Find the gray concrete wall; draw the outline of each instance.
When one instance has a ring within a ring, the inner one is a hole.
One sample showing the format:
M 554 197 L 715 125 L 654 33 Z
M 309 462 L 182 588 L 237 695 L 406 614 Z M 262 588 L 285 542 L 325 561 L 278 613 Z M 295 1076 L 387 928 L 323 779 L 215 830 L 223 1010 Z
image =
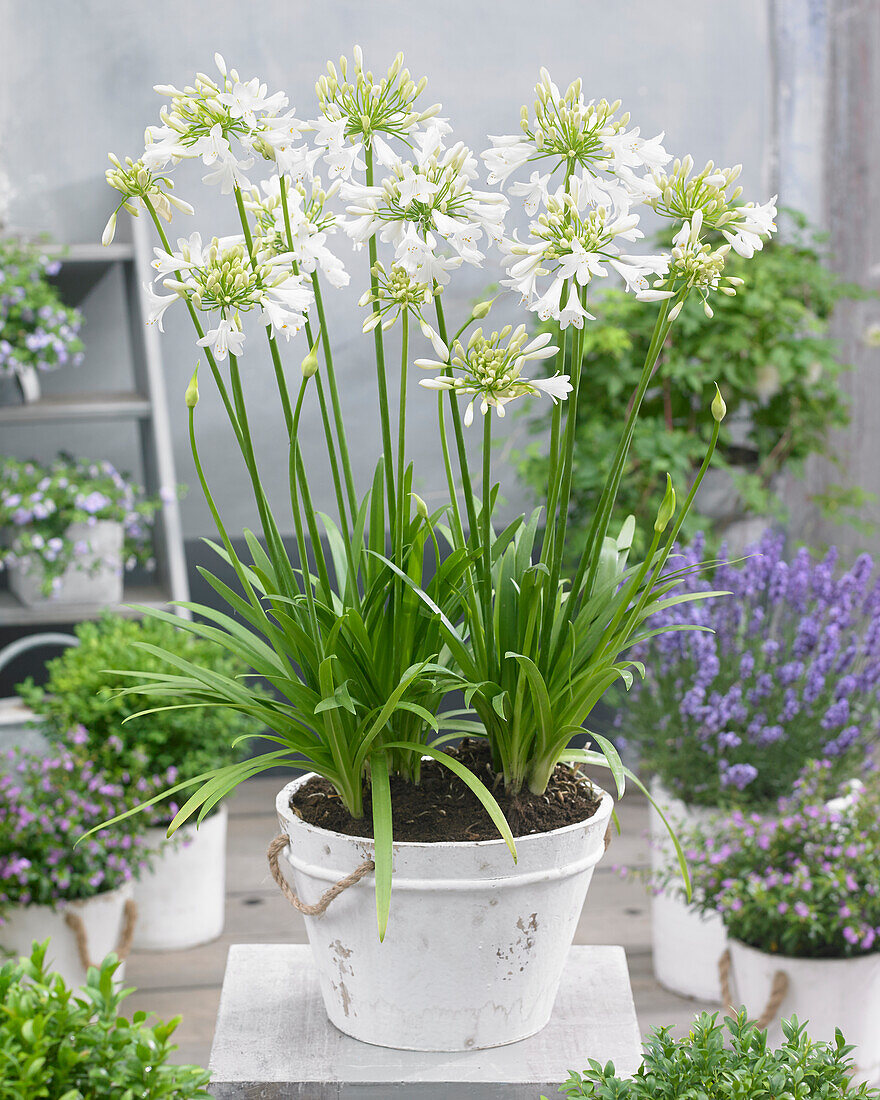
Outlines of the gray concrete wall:
M 326 61 L 360 42 L 371 66 L 382 69 L 401 48 L 413 73 L 429 75 L 429 97 L 441 100 L 460 138 L 480 150 L 487 134 L 515 130 L 521 102 L 529 101 L 539 66 L 546 64 L 560 84 L 582 74 L 588 96 L 622 98 L 646 134 L 666 129 L 669 150 L 746 166 L 741 180 L 749 197 L 766 198 L 770 172 L 770 91 L 767 6 L 762 0 L 713 5 L 702 0 L 561 0 L 555 3 L 388 0 L 384 3 L 217 0 L 151 0 L 0 0 L 0 161 L 15 189 L 10 223 L 72 242 L 97 240 L 115 200 L 103 180 L 107 151 L 138 154 L 144 126 L 155 119 L 160 103 L 151 86 L 158 82 L 185 83 L 196 69 L 209 69 L 216 49 L 247 78 L 257 73 L 273 88 L 284 88 L 304 118 L 314 113 L 313 82 Z M 334 342 L 356 470 L 365 486 L 379 449 L 370 338 L 360 335 L 359 290 L 332 296 Z M 228 526 L 234 530 L 256 521 L 239 456 L 232 452 L 220 405 L 205 382 L 199 416 L 202 446 Z M 78 377 L 71 371 L 50 380 L 53 389 L 124 388 L 124 355 L 116 352 L 118 333 L 112 287 L 89 307 L 86 334 L 92 357 Z M 260 453 L 269 487 L 282 515 L 287 461 L 268 358 L 259 353 L 245 362 L 246 383 L 252 408 L 261 410 Z M 168 315 L 164 342 L 179 478 L 194 483 L 182 396 L 198 354 L 183 312 Z M 125 429 L 83 433 L 4 431 L 3 449 L 46 456 L 61 444 L 133 463 Z M 422 494 L 440 501 L 443 489 L 432 398 L 416 389 L 409 406 L 409 442 Z M 179 232 L 224 233 L 236 228 L 228 201 L 199 184 L 196 166 L 181 167 L 177 191 L 198 203 L 198 217 L 176 221 Z M 495 278 L 495 271 L 466 271 L 453 283 L 446 312 L 456 315 Z M 319 503 L 333 508 L 317 419 L 306 427 Z M 191 536 L 210 532 L 212 524 L 196 487 L 183 505 L 186 530 Z M 509 510 L 522 504 L 510 475 L 502 477 Z M 363 254 L 349 265 L 358 283 L 367 271 Z M 301 343 L 289 349 L 293 369 L 305 351 Z M 508 447 L 523 441 L 523 424 L 508 425 L 518 437 Z

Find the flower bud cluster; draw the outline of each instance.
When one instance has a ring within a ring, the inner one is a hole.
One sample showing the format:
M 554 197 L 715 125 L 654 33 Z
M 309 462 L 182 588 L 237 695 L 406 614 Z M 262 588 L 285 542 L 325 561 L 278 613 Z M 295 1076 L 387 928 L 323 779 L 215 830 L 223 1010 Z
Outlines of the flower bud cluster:
M 193 214 L 193 206 L 173 195 L 173 183 L 169 177 L 153 171 L 145 165 L 143 159 L 135 160 L 127 156 L 123 164 L 112 152 L 109 157 L 113 166 L 106 171 L 105 176 L 107 183 L 124 196 L 123 201 L 110 217 L 103 233 L 102 243 L 106 245 L 111 243 L 115 235 L 118 210 L 123 207 L 134 216 L 139 215 L 138 199 L 146 206 L 150 205 L 158 216 L 170 223 L 172 215 L 172 206 L 187 214 Z
M 438 114 L 441 106 L 436 104 L 424 110 L 416 110 L 416 101 L 427 85 L 427 77 L 415 81 L 404 64 L 403 53 L 398 53 L 384 77 L 376 79 L 371 71 L 365 69 L 360 46 L 354 46 L 352 65 L 344 56 L 339 58 L 339 69 L 331 62 L 327 62 L 327 74 L 320 77 L 315 87 L 321 112 L 331 122 L 345 121 L 344 135 L 368 145 L 376 132 L 405 140 L 415 127 Z
M 474 402 L 479 398 L 481 411 L 484 416 L 492 406 L 499 417 L 505 416 L 505 405 L 516 398 L 529 394 L 546 393 L 554 402 L 566 399 L 572 387 L 566 374 L 544 379 L 526 379 L 520 376 L 525 363 L 531 360 L 541 360 L 554 356 L 559 349 L 549 344 L 551 336 L 545 333 L 530 341 L 524 324 L 513 328 L 509 325 L 487 337 L 479 327 L 473 332 L 466 347 L 459 341 L 455 342 L 449 368 L 445 374 L 433 379 L 422 380 L 420 384 L 426 388 L 453 391 L 458 395 L 476 395 L 465 411 L 464 422 L 467 427 L 472 423 Z M 431 360 L 416 360 L 416 365 L 426 369 L 434 369 L 445 365 Z M 453 375 L 454 370 L 461 371 L 460 375 Z

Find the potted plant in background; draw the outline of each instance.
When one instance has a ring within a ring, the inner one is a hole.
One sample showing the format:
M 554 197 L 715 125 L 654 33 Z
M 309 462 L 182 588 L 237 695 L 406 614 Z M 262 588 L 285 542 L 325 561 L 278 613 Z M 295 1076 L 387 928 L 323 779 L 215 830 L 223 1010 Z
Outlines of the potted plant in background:
M 686 830 L 698 824 L 725 832 L 724 815 L 736 808 L 774 816 L 777 799 L 790 792 L 804 767 L 815 759 L 832 758 L 838 779 L 860 775 L 876 739 L 880 674 L 880 590 L 871 559 L 863 554 L 850 569 L 841 569 L 834 548 L 821 560 L 802 548 L 787 562 L 783 537 L 768 533 L 743 561 L 698 574 L 690 571 L 682 586 L 685 591 L 724 589 L 732 598 L 710 599 L 688 608 L 670 607 L 654 620 L 659 632 L 639 655 L 650 671 L 623 702 L 617 720 L 655 778 L 655 794 L 668 808 L 673 822 Z M 708 1000 L 719 999 L 717 960 L 724 948 L 724 929 L 709 905 L 691 911 L 676 884 L 661 821 L 653 818 L 652 868 L 664 884 L 652 900 L 652 933 L 655 975 L 670 990 Z M 681 561 L 695 565 L 704 555 L 700 536 L 682 552 Z M 703 629 L 672 631 L 693 623 Z
M 47 663 L 47 682 L 39 688 L 30 680 L 19 686 L 19 695 L 42 721 L 45 737 L 93 762 L 113 778 L 125 774 L 145 783 L 152 775 L 173 771 L 176 778 L 186 779 L 237 760 L 242 753 L 236 747 L 237 738 L 260 729 L 247 715 L 229 708 L 163 709 L 128 723 L 141 708 L 133 696 L 119 694 L 120 679 L 111 671 L 135 663 L 147 675 L 166 676 L 173 667 L 161 653 L 196 664 L 207 673 L 232 678 L 245 675 L 248 667 L 214 643 L 158 619 L 136 620 L 106 614 L 100 621 L 80 624 L 76 629 L 78 644 Z M 146 844 L 157 852 L 150 869 L 133 888 L 139 914 L 134 942 L 135 948 L 162 950 L 189 947 L 212 940 L 222 933 L 225 913 L 226 806 L 220 806 L 198 826 L 184 826 L 169 845 L 163 840 L 174 810 L 158 805 L 150 815 Z
M 79 336 L 83 318 L 78 311 L 63 304 L 57 290 L 48 280 L 60 271 L 61 263 L 57 258 L 48 256 L 41 245 L 10 237 L 0 237 L 0 379 L 15 379 L 25 401 L 33 401 L 40 396 L 39 374 L 69 365 L 78 366 L 83 359 L 83 346 Z
M 133 990 L 119 990 L 121 963 L 112 955 L 91 971 L 81 989 L 74 988 L 46 962 L 51 946 L 35 943 L 22 958 L 6 962 L 0 970 L 0 1077 L 8 1097 L 56 1097 L 72 1100 L 82 1097 L 137 1096 L 143 1100 L 210 1100 L 208 1072 L 196 1066 L 169 1064 L 175 1048 L 170 1041 L 180 1018 L 166 1022 L 149 1020 L 144 1012 L 135 1013 L 130 1021 L 121 1015 L 124 1000 Z
M 579 80 L 562 93 L 543 70 L 533 113 L 524 109 L 521 135 L 497 138 L 483 156 L 491 185 L 535 163 L 533 179 L 510 186 L 537 213 L 526 242 L 505 234 L 506 196 L 480 187 L 477 160 L 432 108 L 418 105 L 426 81 L 414 81 L 398 55 L 385 76 L 368 71 L 358 48 L 318 81 L 319 117 L 306 123 L 257 80 L 244 82 L 217 55 L 218 79 L 199 74 L 187 88 L 160 87 L 170 99 L 139 160 L 113 158 L 108 180 L 133 214 L 145 209 L 158 233 L 153 321 L 178 302 L 188 311 L 252 484 L 264 542 L 245 531 L 247 553 L 239 556 L 216 506 L 196 438 L 197 377 L 186 392 L 194 464 L 239 588 L 205 574 L 227 609 L 193 608 L 200 617 L 181 627 L 225 646 L 271 683 L 277 695 L 258 699 L 245 681 L 216 675 L 175 657 L 176 674 L 144 681 L 134 669 L 129 694 L 168 706 L 228 706 L 259 719 L 281 748 L 179 784 L 170 793 L 196 786 L 171 825 L 206 814 L 240 781 L 282 763 L 315 772 L 285 787 L 276 804 L 283 831 L 269 848 L 273 871 L 289 898 L 304 911 L 328 1013 L 344 1032 L 375 1043 L 419 1049 L 469 1049 L 514 1041 L 539 1030 L 547 1021 L 592 870 L 601 857 L 613 803 L 571 765 L 609 767 L 621 794 L 625 772 L 611 743 L 596 737 L 600 752 L 569 748 L 603 691 L 639 671 L 625 652 L 647 632 L 646 620 L 670 602 L 705 596 L 673 593 L 678 575 L 659 577 L 712 454 L 725 404 L 715 396 L 707 455 L 677 517 L 671 483 L 654 514 L 646 559 L 628 563 L 634 520 L 611 533 L 612 514 L 640 404 L 671 326 L 687 298 L 736 293 L 723 267 L 731 246 L 751 254 L 773 230 L 774 206 L 740 203 L 736 169 L 694 171 L 690 157 L 672 164 L 658 137 L 644 140 L 615 103 L 585 101 Z M 580 348 L 591 279 L 617 272 L 653 315 L 655 327 L 635 399 L 624 421 L 595 521 L 571 582 L 563 574 L 579 376 L 533 365 Z M 358 497 L 350 463 L 322 291 L 351 280 L 330 242 L 339 225 L 365 253 L 361 303 L 374 344 L 382 454 L 366 496 Z M 517 398 L 544 394 L 555 403 L 547 510 L 539 540 L 540 513 L 496 531 L 491 463 L 492 419 Z M 510 283 L 542 319 L 554 318 L 557 335 L 528 340 L 524 325 L 483 332 L 491 302 L 447 323 L 440 292 L 461 264 L 478 265 L 499 244 Z M 269 433 L 272 409 L 248 407 L 240 358 L 255 337 L 266 338 L 275 376 L 297 554 L 289 557 L 255 460 L 254 432 Z M 414 361 L 432 374 L 450 502 L 432 513 L 412 490 L 413 472 L 405 454 L 410 365 L 427 340 L 433 357 Z M 169 165 L 200 158 L 240 215 L 239 237 L 168 240 L 161 220 L 171 218 Z M 316 519 L 298 428 L 308 400 L 324 428 L 337 514 Z M 649 205 L 677 227 L 671 253 L 635 256 L 621 250 L 639 237 L 639 207 Z M 303 330 L 310 349 L 295 380 L 285 371 L 281 343 Z M 482 469 L 471 472 L 465 439 L 476 408 L 483 414 Z M 401 363 L 395 440 L 388 382 L 392 362 Z M 370 927 L 371 893 L 355 884 L 369 876 L 374 884 L 380 937 Z M 442 711 L 451 690 L 464 690 L 467 713 Z M 283 851 L 294 871 L 295 894 L 277 866 Z M 440 748 L 463 732 L 478 734 L 461 749 Z M 717 230 L 726 240 L 714 248 L 703 237 Z M 110 217 L 104 239 L 112 239 L 118 211 Z M 253 165 L 269 176 L 252 187 Z
M 715 546 L 723 538 L 733 556 L 760 538 L 765 528 L 787 518 L 782 476 L 799 475 L 811 454 L 839 466 L 831 445 L 832 432 L 848 423 L 851 411 L 839 375 L 848 368 L 837 360 L 838 345 L 830 336 L 830 319 L 838 301 L 869 296 L 863 287 L 842 281 L 820 254 L 823 244 L 796 212 L 786 211 L 786 240 L 773 242 L 753 257 L 729 256 L 728 271 L 745 277 L 738 294 L 713 301 L 713 317 L 707 318 L 695 299 L 685 303 L 672 340 L 663 348 L 657 373 L 644 398 L 631 456 L 617 503 L 618 523 L 629 513 L 640 514 L 652 498 L 658 478 L 669 472 L 677 484 L 686 483 L 700 466 L 708 437 L 702 414 L 705 387 L 717 381 L 729 410 L 703 490 L 682 531 L 686 539 L 704 529 Z M 617 424 L 626 414 L 652 334 L 652 319 L 630 295 L 613 288 L 595 302 L 596 321 L 585 329 L 570 524 L 573 534 L 587 531 L 605 479 L 603 456 L 613 443 Z M 857 515 L 867 496 L 863 491 L 833 485 L 811 501 L 823 518 L 864 528 Z M 543 492 L 548 467 L 537 443 L 518 455 L 520 475 L 535 489 Z M 545 431 L 549 418 L 543 411 L 531 419 L 532 430 Z
M 851 1051 L 839 1029 L 830 1042 L 815 1042 L 807 1035 L 807 1026 L 794 1017 L 781 1023 L 784 1038 L 777 1050 L 770 1047 L 766 1033 L 749 1022 L 744 1011 L 718 1024 L 717 1016 L 699 1015 L 686 1038 L 674 1039 L 670 1027 L 656 1029 L 646 1041 L 644 1061 L 634 1076 L 624 1081 L 616 1076 L 613 1063 L 603 1066 L 593 1061 L 585 1072 L 574 1072 L 559 1091 L 571 1100 L 656 1100 L 686 1097 L 730 1097 L 734 1100 L 750 1100 L 760 1097 L 789 1097 L 805 1100 L 824 1098 L 839 1100 L 878 1100 L 880 1091 L 851 1081 Z
M 10 590 L 23 603 L 31 607 L 52 600 L 61 603 L 119 604 L 122 600 L 122 572 L 140 563 L 152 567 L 147 524 L 157 505 L 142 498 L 142 491 L 122 475 L 107 461 L 94 462 L 63 455 L 47 466 L 7 456 L 0 458 L 0 530 L 3 540 L 0 550 L 0 568 L 8 569 Z
M 825 761 L 810 767 L 791 796 L 779 802 L 778 817 L 770 821 L 740 812 L 733 813 L 723 836 L 701 829 L 687 837 L 694 887 L 693 906 L 719 913 L 730 938 L 729 954 L 723 957 L 721 968 L 724 1001 L 729 1004 L 732 996 L 774 1036 L 779 1035 L 779 1016 L 794 1013 L 810 1022 L 811 1033 L 830 1042 L 839 1026 L 853 1044 L 858 1072 L 868 1080 L 880 1080 L 880 862 L 877 857 L 877 822 L 880 809 L 880 786 L 872 774 L 866 786 L 858 782 L 834 783 L 832 763 Z
M 172 777 L 166 773 L 143 782 L 136 793 L 128 787 L 124 777 L 113 779 L 97 767 L 65 751 L 49 756 L 8 752 L 0 763 L 0 947 L 12 954 L 28 953 L 33 940 L 51 938 L 51 955 L 55 969 L 71 984 L 83 983 L 91 960 L 100 960 L 113 950 L 123 959 L 131 945 L 136 916 L 131 887 L 150 854 L 143 844 L 146 822 L 143 817 L 130 818 L 120 829 L 94 836 L 73 849 L 73 842 L 80 834 L 98 824 L 119 806 L 164 788 Z

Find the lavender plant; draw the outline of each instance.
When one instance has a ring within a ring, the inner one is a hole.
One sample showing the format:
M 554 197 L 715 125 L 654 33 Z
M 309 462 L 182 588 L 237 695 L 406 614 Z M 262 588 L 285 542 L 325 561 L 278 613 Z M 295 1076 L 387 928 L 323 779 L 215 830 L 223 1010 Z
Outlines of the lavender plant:
M 657 635 L 644 643 L 640 656 L 649 671 L 645 681 L 634 684 L 617 719 L 627 738 L 637 742 L 644 762 L 673 794 L 694 805 L 764 807 L 789 791 L 807 762 L 823 757 L 833 762 L 836 774 L 860 771 L 876 740 L 880 718 L 877 690 L 880 679 L 880 587 L 870 557 L 862 554 L 850 569 L 841 570 L 835 548 L 820 560 L 801 548 L 790 563 L 783 556 L 783 538 L 769 532 L 744 560 L 705 572 L 687 571 L 681 587 L 687 591 L 728 590 L 731 597 L 709 598 L 694 605 L 669 607 L 653 618 Z M 704 544 L 700 536 L 675 559 L 677 567 L 695 566 L 701 559 Z M 699 630 L 682 630 L 691 623 Z
M 83 346 L 79 336 L 82 320 L 79 312 L 63 304 L 56 289 L 48 280 L 61 269 L 61 262 L 47 255 L 39 246 L 8 237 L 0 239 L 0 378 L 21 375 L 29 369 L 49 371 L 68 365 L 79 366 L 83 357 Z
M 101 519 L 121 522 L 124 530 L 123 565 L 128 570 L 140 563 L 150 568 L 153 564 L 149 540 L 149 520 L 156 508 L 156 502 L 144 498 L 142 489 L 117 471 L 109 461 L 93 462 L 63 454 L 46 466 L 33 461 L 22 461 L 10 456 L 0 457 L 0 527 L 7 540 L 0 548 L 0 569 L 11 565 L 41 572 L 43 593 L 48 596 L 58 589 L 63 573 L 89 551 L 89 536 L 71 537 L 70 527 L 75 524 L 91 526 Z
M 880 862 L 877 858 L 876 828 L 880 807 L 880 786 L 874 776 L 867 787 L 858 782 L 837 786 L 829 780 L 832 770 L 828 761 L 816 763 L 797 784 L 794 794 L 778 803 L 779 818 L 764 819 L 735 810 L 721 835 L 698 829 L 685 841 L 693 885 L 693 906 L 702 912 L 719 912 L 731 936 L 762 951 L 787 956 L 844 958 L 880 950 Z
M 150 821 L 142 815 L 126 819 L 119 828 L 92 836 L 74 848 L 76 838 L 118 811 L 119 806 L 149 797 L 176 780 L 174 771 L 127 785 L 127 777 L 112 779 L 82 756 L 68 750 L 45 756 L 12 750 L 0 762 L 0 916 L 8 907 L 35 905 L 56 906 L 64 901 L 82 900 L 118 887 L 138 874 L 149 854 L 140 841 Z M 81 732 L 79 741 L 87 739 Z

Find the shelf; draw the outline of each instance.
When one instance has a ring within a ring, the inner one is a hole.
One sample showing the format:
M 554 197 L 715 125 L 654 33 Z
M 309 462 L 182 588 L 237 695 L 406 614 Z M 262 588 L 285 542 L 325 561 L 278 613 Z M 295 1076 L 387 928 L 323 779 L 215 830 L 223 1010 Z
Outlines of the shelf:
M 26 607 L 7 591 L 0 592 L 0 628 L 19 626 L 28 626 L 52 623 L 70 623 L 97 618 L 106 611 L 135 618 L 139 613 L 126 605 L 140 604 L 163 609 L 172 597 L 168 591 L 158 586 L 127 586 L 124 592 L 124 603 L 107 605 L 48 602 L 38 607 Z
M 44 251 L 46 255 L 57 257 L 63 265 L 68 264 L 110 263 L 134 260 L 134 247 L 131 243 L 117 242 L 105 246 L 98 242 L 84 243 L 67 245 L 54 243 L 45 247 Z
M 61 421 L 96 420 L 147 419 L 152 414 L 149 400 L 140 394 L 127 392 L 115 393 L 102 393 L 62 395 L 41 398 L 34 402 L 0 406 L 0 424 L 30 424 Z

